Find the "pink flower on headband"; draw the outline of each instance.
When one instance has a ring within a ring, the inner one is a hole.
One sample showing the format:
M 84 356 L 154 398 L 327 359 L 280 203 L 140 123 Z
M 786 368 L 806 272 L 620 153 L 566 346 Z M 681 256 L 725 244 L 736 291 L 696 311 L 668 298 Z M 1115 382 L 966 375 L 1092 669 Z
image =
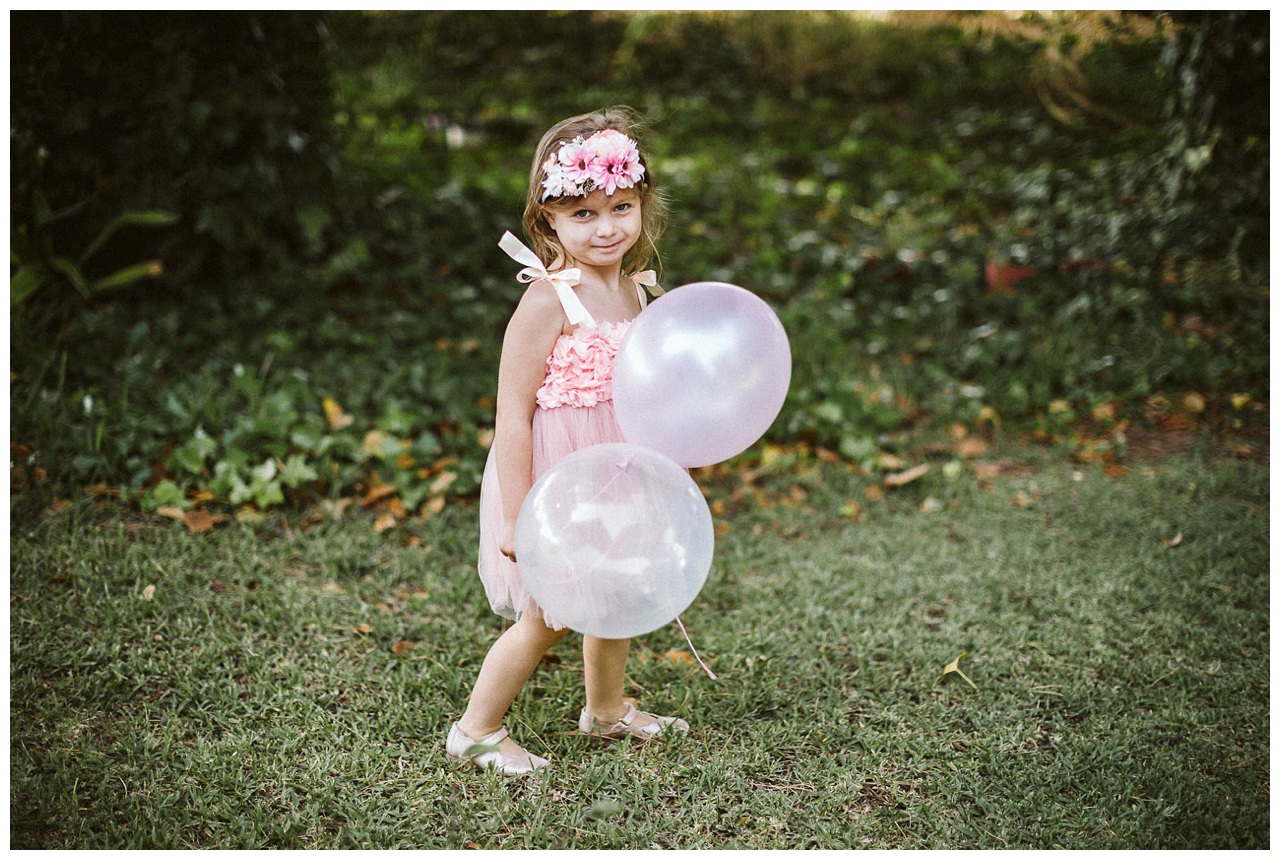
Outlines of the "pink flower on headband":
M 584 196 L 593 190 L 601 189 L 611 196 L 616 190 L 634 187 L 644 177 L 645 167 L 641 164 L 638 147 L 628 136 L 614 129 L 604 129 L 586 138 L 580 136 L 562 144 L 558 152 L 543 164 L 544 179 L 542 200 L 562 196 Z

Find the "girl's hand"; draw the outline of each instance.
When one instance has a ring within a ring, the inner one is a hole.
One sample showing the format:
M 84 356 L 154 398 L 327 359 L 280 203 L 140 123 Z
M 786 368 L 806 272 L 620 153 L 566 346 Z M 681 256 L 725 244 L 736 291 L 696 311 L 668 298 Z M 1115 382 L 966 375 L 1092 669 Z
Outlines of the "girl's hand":
M 512 563 L 516 563 L 515 537 L 516 527 L 514 523 L 509 523 L 504 527 L 503 534 L 499 542 L 499 547 L 501 554 L 509 559 Z

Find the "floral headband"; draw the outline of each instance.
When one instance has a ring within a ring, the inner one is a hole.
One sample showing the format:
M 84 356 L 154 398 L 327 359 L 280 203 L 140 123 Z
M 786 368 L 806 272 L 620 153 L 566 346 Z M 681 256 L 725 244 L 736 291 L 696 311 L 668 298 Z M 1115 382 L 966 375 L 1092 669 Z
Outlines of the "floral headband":
M 603 129 L 586 138 L 579 136 L 562 144 L 557 153 L 551 156 L 542 166 L 544 174 L 542 201 L 559 196 L 584 196 L 594 190 L 603 189 L 608 196 L 617 190 L 630 188 L 638 184 L 645 174 L 645 167 L 641 164 L 638 145 L 625 134 L 613 129 Z

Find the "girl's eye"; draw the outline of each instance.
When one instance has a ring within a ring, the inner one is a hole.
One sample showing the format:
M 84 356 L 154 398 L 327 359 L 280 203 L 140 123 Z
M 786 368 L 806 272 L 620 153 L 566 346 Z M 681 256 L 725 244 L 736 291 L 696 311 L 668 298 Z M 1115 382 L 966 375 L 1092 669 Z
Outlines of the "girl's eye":
M 592 214 L 589 210 L 582 209 L 584 210 L 579 210 L 574 213 L 573 217 L 580 219 L 588 217 Z
M 623 212 L 628 211 L 631 207 L 630 203 L 625 202 L 619 204 L 615 209 L 616 212 Z

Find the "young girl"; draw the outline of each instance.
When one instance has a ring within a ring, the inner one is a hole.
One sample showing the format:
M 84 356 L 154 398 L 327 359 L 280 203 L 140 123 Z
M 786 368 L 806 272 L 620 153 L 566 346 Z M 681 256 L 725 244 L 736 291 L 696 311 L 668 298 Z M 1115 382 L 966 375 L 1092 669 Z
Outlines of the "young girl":
M 623 441 L 611 403 L 612 365 L 624 332 L 647 303 L 642 284 L 660 296 L 652 271 L 636 272 L 651 260 L 664 215 L 652 176 L 634 138 L 633 121 L 624 109 L 611 109 L 562 120 L 542 137 L 533 163 L 523 223 L 533 251 L 507 233 L 499 244 L 507 254 L 527 266 L 517 277 L 529 285 L 506 328 L 499 370 L 495 435 L 481 489 L 479 573 L 493 610 L 516 621 L 490 647 L 463 716 L 451 727 L 446 744 L 447 756 L 516 775 L 547 766 L 547 760 L 522 749 L 501 725 L 510 706 L 546 651 L 569 633 L 565 626 L 542 612 L 522 583 L 515 551 L 515 527 L 522 502 L 535 481 L 560 458 L 588 445 Z M 583 636 L 586 704 L 580 715 L 579 731 L 592 737 L 653 739 L 664 732 L 689 730 L 684 720 L 641 712 L 623 700 L 623 679 L 630 641 Z

